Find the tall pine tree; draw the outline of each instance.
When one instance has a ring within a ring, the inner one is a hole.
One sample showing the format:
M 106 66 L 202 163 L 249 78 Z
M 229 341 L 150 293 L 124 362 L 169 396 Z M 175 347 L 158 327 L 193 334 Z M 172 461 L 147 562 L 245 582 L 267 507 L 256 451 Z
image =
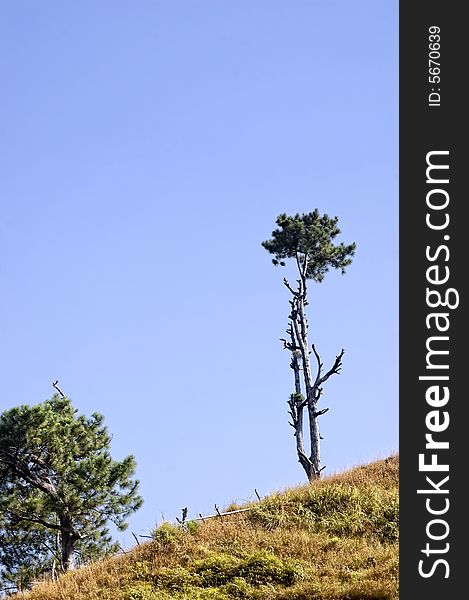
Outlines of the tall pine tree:
M 20 406 L 6 411 L 0 415 L 0 556 L 3 577 L 10 580 L 40 570 L 54 564 L 61 570 L 65 571 L 72 567 L 77 558 L 81 563 L 116 549 L 109 532 L 108 524 L 113 523 L 120 530 L 125 529 L 127 517 L 141 506 L 142 500 L 137 492 L 139 481 L 132 479 L 136 464 L 132 455 L 121 461 L 114 461 L 110 454 L 111 438 L 100 414 L 94 413 L 89 417 L 78 415 L 70 400 L 59 391 L 51 399 L 33 406 Z
M 330 409 L 318 409 L 318 403 L 323 393 L 323 386 L 330 376 L 339 373 L 342 366 L 343 348 L 337 356 L 331 368 L 325 372 L 320 356 L 314 344 L 310 345 L 308 337 L 308 322 L 306 314 L 308 286 L 308 281 L 322 282 L 329 269 L 338 269 L 345 274 L 346 267 L 350 265 L 355 251 L 355 244 L 346 245 L 342 243 L 336 245 L 332 242 L 340 233 L 337 217 L 330 218 L 327 214 L 321 215 L 317 209 L 310 213 L 290 216 L 280 214 L 275 222 L 279 227 L 272 232 L 272 238 L 263 242 L 262 246 L 275 257 L 271 260 L 275 266 L 286 266 L 286 259 L 293 260 L 298 273 L 297 286 L 293 287 L 285 277 L 283 283 L 291 294 L 288 331 L 288 339 L 282 339 L 285 348 L 291 352 L 290 366 L 294 373 L 294 390 L 288 402 L 291 420 L 290 424 L 294 429 L 298 459 L 310 481 L 319 478 L 324 467 L 321 466 L 320 447 L 319 417 Z M 304 438 L 305 412 L 306 410 L 309 426 L 309 456 L 305 446 Z M 315 354 L 315 373 L 311 364 L 311 354 Z

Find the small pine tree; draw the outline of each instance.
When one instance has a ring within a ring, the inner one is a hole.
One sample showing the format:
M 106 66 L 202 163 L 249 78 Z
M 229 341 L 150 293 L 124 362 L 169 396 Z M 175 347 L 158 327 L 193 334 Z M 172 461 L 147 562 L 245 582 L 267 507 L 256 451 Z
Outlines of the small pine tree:
M 322 217 L 316 209 L 311 213 L 288 216 L 284 214 L 279 215 L 276 221 L 278 228 L 272 232 L 272 238 L 261 244 L 274 257 L 272 261 L 275 266 L 286 266 L 285 259 L 293 259 L 298 272 L 297 287 L 292 287 L 286 278 L 282 281 L 291 294 L 289 320 L 287 331 L 289 338 L 281 340 L 285 348 L 291 352 L 290 366 L 293 370 L 295 390 L 288 402 L 291 419 L 290 425 L 295 429 L 297 455 L 309 481 L 319 478 L 322 470 L 320 455 L 320 436 L 318 418 L 326 412 L 327 408 L 319 410 L 317 406 L 323 391 L 323 385 L 332 374 L 339 374 L 342 364 L 343 350 L 338 354 L 332 367 L 327 372 L 323 373 L 323 364 L 314 344 L 310 347 L 308 337 L 308 323 L 306 315 L 308 279 L 321 283 L 329 269 L 340 269 L 343 274 L 347 266 L 351 264 L 355 249 L 355 244 L 345 245 L 343 243 L 336 245 L 332 242 L 340 232 L 337 217 L 330 218 L 326 213 Z M 304 443 L 304 410 L 308 410 L 310 453 L 308 457 Z M 310 357 L 312 352 L 316 358 L 316 373 L 313 375 Z
M 96 412 L 89 417 L 78 415 L 70 400 L 61 393 L 42 403 L 32 406 L 23 405 L 6 411 L 0 415 L 0 557 L 4 579 L 26 578 L 41 567 L 49 569 L 52 564 L 65 571 L 73 566 L 75 556 L 82 562 L 116 549 L 106 525 L 111 521 L 120 530 L 125 529 L 127 517 L 141 506 L 143 500 L 137 493 L 139 482 L 131 479 L 136 465 L 133 455 L 115 462 L 110 455 L 111 438 L 103 423 L 104 417 Z

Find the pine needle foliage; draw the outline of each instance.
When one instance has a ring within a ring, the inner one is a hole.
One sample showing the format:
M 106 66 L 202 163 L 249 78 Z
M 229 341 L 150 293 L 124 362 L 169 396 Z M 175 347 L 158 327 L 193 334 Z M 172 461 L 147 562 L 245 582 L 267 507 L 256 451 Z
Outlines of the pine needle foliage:
M 49 570 L 52 565 L 63 571 L 116 550 L 118 546 L 112 542 L 108 527 L 110 521 L 120 530 L 125 529 L 127 517 L 141 506 L 143 500 L 137 493 L 139 482 L 132 479 L 136 464 L 132 455 L 120 461 L 113 460 L 110 453 L 111 436 L 108 432 L 102 415 L 95 413 L 88 417 L 77 414 L 69 398 L 55 394 L 51 399 L 33 406 L 24 405 L 5 411 L 0 417 L 0 574 L 6 580 L 21 581 L 25 585 L 40 572 Z
M 356 248 L 356 243 L 347 244 L 341 243 L 336 245 L 332 242 L 341 232 L 338 226 L 338 217 L 330 217 L 326 214 L 320 215 L 318 208 L 311 212 L 289 216 L 283 213 L 276 218 L 277 229 L 272 232 L 272 238 L 263 242 L 262 246 L 270 253 L 274 255 L 272 261 L 275 266 L 286 266 L 285 259 L 298 259 L 301 267 L 308 256 L 308 265 L 305 274 L 307 278 L 321 283 L 330 268 L 339 269 L 345 275 L 346 267 L 350 265 Z

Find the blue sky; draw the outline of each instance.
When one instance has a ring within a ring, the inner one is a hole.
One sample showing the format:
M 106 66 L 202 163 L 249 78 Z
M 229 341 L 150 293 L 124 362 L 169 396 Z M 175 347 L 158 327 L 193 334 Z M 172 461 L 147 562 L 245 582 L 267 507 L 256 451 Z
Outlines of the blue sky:
M 192 515 L 246 499 L 304 481 L 287 418 L 287 399 L 293 385 L 288 355 L 279 341 L 287 325 L 288 293 L 282 284 L 283 271 L 274 268 L 260 242 L 269 237 L 278 214 L 318 210 L 339 216 L 341 241 L 358 243 L 355 259 L 346 276 L 331 272 L 322 284 L 310 285 L 310 337 L 328 365 L 343 346 L 346 350 L 342 374 L 328 381 L 322 403 L 331 409 L 322 419 L 322 458 L 330 473 L 398 450 L 398 325 L 397 2 L 355 1 L 97 1 L 65 2 L 3 2 L 0 17 L 0 65 L 2 97 L 0 105 L 0 360 L 2 375 L 0 411 L 22 403 L 33 404 L 50 397 L 55 378 L 82 413 L 102 412 L 113 438 L 114 458 L 135 454 L 145 505 L 131 519 L 122 544 L 132 545 L 131 531 L 143 534 L 164 518 L 173 520 L 186 505 Z

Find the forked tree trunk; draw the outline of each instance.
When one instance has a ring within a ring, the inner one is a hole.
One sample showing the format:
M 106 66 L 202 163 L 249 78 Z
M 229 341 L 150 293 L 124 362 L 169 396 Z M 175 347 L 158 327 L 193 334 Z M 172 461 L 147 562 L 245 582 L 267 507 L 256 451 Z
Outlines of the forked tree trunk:
M 310 349 L 308 338 L 308 324 L 305 309 L 308 303 L 307 298 L 306 276 L 308 265 L 308 256 L 297 256 L 297 264 L 300 275 L 297 289 L 293 289 L 285 278 L 284 283 L 291 293 L 293 297 L 290 303 L 291 309 L 287 331 L 290 337 L 288 341 L 283 339 L 284 347 L 292 352 L 292 357 L 290 365 L 294 372 L 295 393 L 290 396 L 289 403 L 291 420 L 290 425 L 295 429 L 296 445 L 298 459 L 304 470 L 310 482 L 319 478 L 324 467 L 321 466 L 320 445 L 319 417 L 330 409 L 317 410 L 317 405 L 323 391 L 322 386 L 332 374 L 338 374 L 341 368 L 344 350 L 337 356 L 331 369 L 323 375 L 323 364 L 313 344 Z M 309 431 L 309 457 L 304 445 L 304 412 L 307 408 Z M 313 378 L 310 354 L 314 353 L 317 363 L 316 374 Z

